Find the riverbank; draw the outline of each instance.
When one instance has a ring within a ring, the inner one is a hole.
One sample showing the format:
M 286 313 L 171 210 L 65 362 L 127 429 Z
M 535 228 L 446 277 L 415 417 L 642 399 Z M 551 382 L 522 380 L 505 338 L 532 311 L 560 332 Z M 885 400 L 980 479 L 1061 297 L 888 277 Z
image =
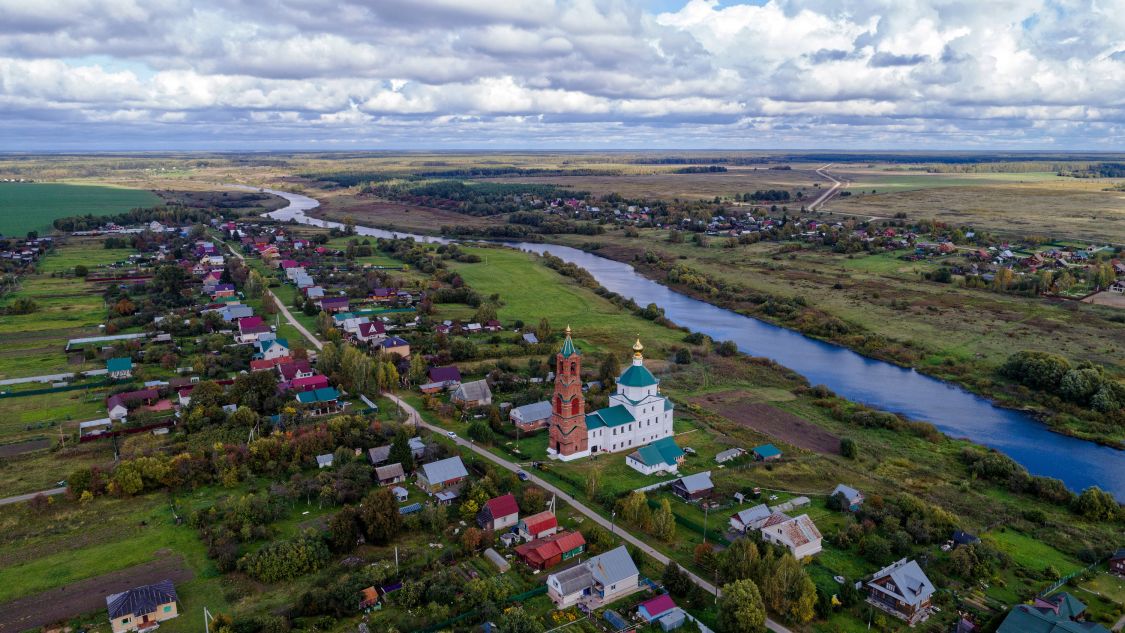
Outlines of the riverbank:
M 915 371 L 865 357 L 852 351 L 688 297 L 637 273 L 631 266 L 567 246 L 546 243 L 502 242 L 506 246 L 538 253 L 550 253 L 588 271 L 603 287 L 643 305 L 655 303 L 674 321 L 691 323 L 692 329 L 718 340 L 731 340 L 746 354 L 769 358 L 807 377 L 812 384 L 823 384 L 847 400 L 932 424 L 949 437 L 961 437 L 1002 452 L 1036 475 L 1060 479 L 1074 491 L 1097 485 L 1125 499 L 1125 463 L 1116 449 L 1054 433 L 1032 417 L 1013 410 L 996 407 L 979 396 Z M 318 205 L 314 199 L 286 193 L 295 203 L 292 207 L 273 213 L 271 217 L 325 227 L 333 223 L 304 215 Z M 391 233 L 359 225 L 355 227 L 360 236 L 389 237 Z M 448 242 L 447 238 L 417 237 L 430 242 Z
M 669 244 L 663 231 L 648 229 L 633 239 L 613 230 L 600 236 L 544 235 L 542 242 L 571 247 L 632 266 L 641 276 L 692 298 L 853 351 L 868 358 L 887 362 L 954 384 L 991 401 L 994 405 L 1032 416 L 1058 434 L 1118 449 L 1125 449 L 1125 430 L 1106 421 L 1060 402 L 1053 409 L 1042 396 L 998 376 L 997 369 L 1013 351 L 1025 347 L 1113 366 L 1115 353 L 1125 341 L 1114 341 L 1114 328 L 1094 315 L 1072 311 L 1068 305 L 1048 305 L 1039 300 L 925 282 L 919 278 L 927 263 L 904 263 L 892 254 L 846 256 L 802 250 L 778 256 L 779 243 L 766 243 L 729 249 L 717 243 L 702 248 L 688 244 Z M 375 223 L 384 230 L 417 232 L 415 226 L 401 226 L 379 214 Z M 340 213 L 318 208 L 310 215 L 340 222 Z M 436 227 L 422 233 L 437 236 Z
M 725 288 L 718 292 L 712 283 L 727 284 L 710 276 L 714 267 L 701 264 L 700 260 L 688 260 L 687 266 L 698 266 L 699 275 L 669 274 L 669 258 L 651 257 L 653 240 L 636 239 L 636 247 L 623 247 L 619 242 L 596 248 L 603 243 L 601 236 L 552 236 L 551 242 L 573 247 L 632 266 L 638 274 L 687 296 L 752 318 L 800 333 L 807 337 L 846 348 L 863 356 L 913 370 L 959 386 L 991 401 L 994 405 L 1033 416 L 1056 433 L 1118 449 L 1125 449 L 1124 430 L 1107 425 L 1092 428 L 1092 422 L 1043 404 L 1041 396 L 998 376 L 997 368 L 1005 358 L 994 356 L 990 359 L 978 353 L 967 355 L 951 353 L 949 348 L 911 340 L 904 341 L 887 337 L 885 328 L 876 331 L 867 327 L 881 315 L 869 314 L 858 320 L 851 311 L 842 317 L 822 308 L 819 298 L 809 301 L 800 294 L 771 294 L 777 287 L 759 282 L 744 273 L 740 289 Z M 1016 350 L 1005 335 L 998 333 L 994 335 L 1004 346 L 1004 354 Z M 900 294 L 887 300 L 904 303 L 913 299 Z M 1028 347 L 1046 351 L 1040 341 L 1034 341 Z M 910 325 L 895 324 L 897 330 L 911 331 Z M 672 267 L 684 261 L 678 257 Z M 877 307 L 867 303 L 866 310 Z

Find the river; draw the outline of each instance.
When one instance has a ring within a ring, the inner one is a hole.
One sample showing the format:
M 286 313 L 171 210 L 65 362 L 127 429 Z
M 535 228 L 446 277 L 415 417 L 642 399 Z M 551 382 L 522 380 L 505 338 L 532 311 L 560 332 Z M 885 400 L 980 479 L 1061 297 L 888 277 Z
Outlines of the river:
M 998 406 L 959 387 L 894 364 L 869 358 L 842 347 L 812 339 L 796 332 L 696 300 L 643 277 L 628 265 L 567 246 L 522 242 L 502 242 L 506 246 L 538 253 L 549 253 L 586 269 L 605 287 L 642 305 L 654 303 L 661 307 L 669 319 L 718 340 L 732 340 L 746 354 L 768 357 L 808 378 L 812 384 L 822 384 L 850 400 L 931 423 L 947 435 L 964 438 L 1001 451 L 1027 468 L 1032 474 L 1058 478 L 1076 492 L 1094 484 L 1125 501 L 1125 452 L 1056 433 L 1028 414 Z M 325 227 L 343 227 L 338 223 L 308 217 L 306 212 L 320 205 L 316 200 L 297 194 L 267 189 L 263 191 L 286 198 L 291 205 L 268 214 L 272 218 Z M 448 243 L 448 239 L 356 226 L 357 234 L 375 237 L 413 237 L 423 242 Z

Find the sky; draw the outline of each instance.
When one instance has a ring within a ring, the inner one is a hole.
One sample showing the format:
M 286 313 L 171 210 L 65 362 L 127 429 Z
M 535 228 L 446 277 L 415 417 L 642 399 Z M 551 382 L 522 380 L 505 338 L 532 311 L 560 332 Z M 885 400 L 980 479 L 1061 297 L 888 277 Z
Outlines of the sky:
M 771 0 L 746 3 L 710 0 L 0 0 L 0 151 L 84 150 L 637 149 L 934 149 L 1125 150 L 1125 0 Z

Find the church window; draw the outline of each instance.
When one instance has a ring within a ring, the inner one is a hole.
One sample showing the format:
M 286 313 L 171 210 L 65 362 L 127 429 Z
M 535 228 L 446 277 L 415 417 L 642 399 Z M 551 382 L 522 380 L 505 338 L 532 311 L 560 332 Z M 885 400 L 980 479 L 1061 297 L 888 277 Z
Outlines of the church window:
M 579 414 L 580 410 L 580 400 L 576 398 L 572 401 L 571 406 L 571 415 L 575 415 Z

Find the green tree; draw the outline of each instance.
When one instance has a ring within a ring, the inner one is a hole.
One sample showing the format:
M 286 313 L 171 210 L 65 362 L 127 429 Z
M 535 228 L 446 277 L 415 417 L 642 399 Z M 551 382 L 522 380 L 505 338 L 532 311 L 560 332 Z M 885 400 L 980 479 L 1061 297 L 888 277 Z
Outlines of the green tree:
M 503 633 L 543 633 L 544 627 L 538 619 L 524 611 L 523 606 L 514 606 L 505 610 L 498 623 L 498 629 Z
M 409 375 L 410 382 L 416 385 L 424 384 L 427 379 L 427 364 L 422 354 L 418 353 L 412 355 L 408 377 Z
M 1120 513 L 1121 509 L 1119 505 L 1112 495 L 1094 485 L 1085 489 L 1073 502 L 1072 509 L 1077 513 L 1089 519 L 1096 520 L 1113 520 Z
M 552 332 L 549 320 L 545 317 L 540 319 L 536 332 L 537 337 L 542 343 L 547 343 Z
M 413 452 L 409 445 L 410 436 L 405 430 L 400 430 L 395 436 L 390 449 L 388 459 L 388 463 L 400 463 L 405 473 L 411 473 L 414 469 L 414 461 Z
M 652 533 L 656 537 L 666 541 L 671 541 L 675 536 L 675 518 L 669 500 L 665 498 L 661 500 L 660 506 L 653 515 L 652 521 L 653 525 Z
M 690 594 L 695 586 L 690 578 L 676 562 L 670 560 L 665 567 L 661 579 L 661 583 L 670 594 L 677 597 L 684 597 Z
M 721 633 L 761 633 L 765 631 L 766 612 L 758 587 L 753 581 L 746 579 L 723 585 L 719 602 L 718 626 Z
M 753 578 L 760 559 L 760 553 L 757 546 L 753 540 L 746 538 L 738 538 L 718 557 L 719 574 L 723 581 L 730 582 Z
M 857 444 L 854 439 L 846 437 L 840 440 L 840 451 L 842 456 L 849 459 L 856 459 L 858 454 L 858 449 Z
M 393 540 L 397 535 L 401 527 L 401 516 L 398 511 L 398 505 L 389 488 L 381 487 L 370 493 L 364 498 L 359 507 L 359 519 L 368 540 L 376 544 L 385 544 Z
M 345 506 L 330 518 L 328 525 L 328 539 L 333 551 L 340 553 L 348 552 L 355 548 L 360 534 L 358 519 L 358 512 L 354 506 Z
M 773 568 L 762 575 L 762 595 L 766 605 L 772 610 L 780 614 L 789 622 L 802 623 L 809 621 L 814 617 L 817 598 L 815 585 L 799 562 L 788 552 L 777 559 Z
M 604 389 L 611 389 L 617 378 L 621 373 L 620 363 L 616 355 L 610 353 L 605 358 L 601 364 L 598 376 L 599 381 L 601 381 Z

